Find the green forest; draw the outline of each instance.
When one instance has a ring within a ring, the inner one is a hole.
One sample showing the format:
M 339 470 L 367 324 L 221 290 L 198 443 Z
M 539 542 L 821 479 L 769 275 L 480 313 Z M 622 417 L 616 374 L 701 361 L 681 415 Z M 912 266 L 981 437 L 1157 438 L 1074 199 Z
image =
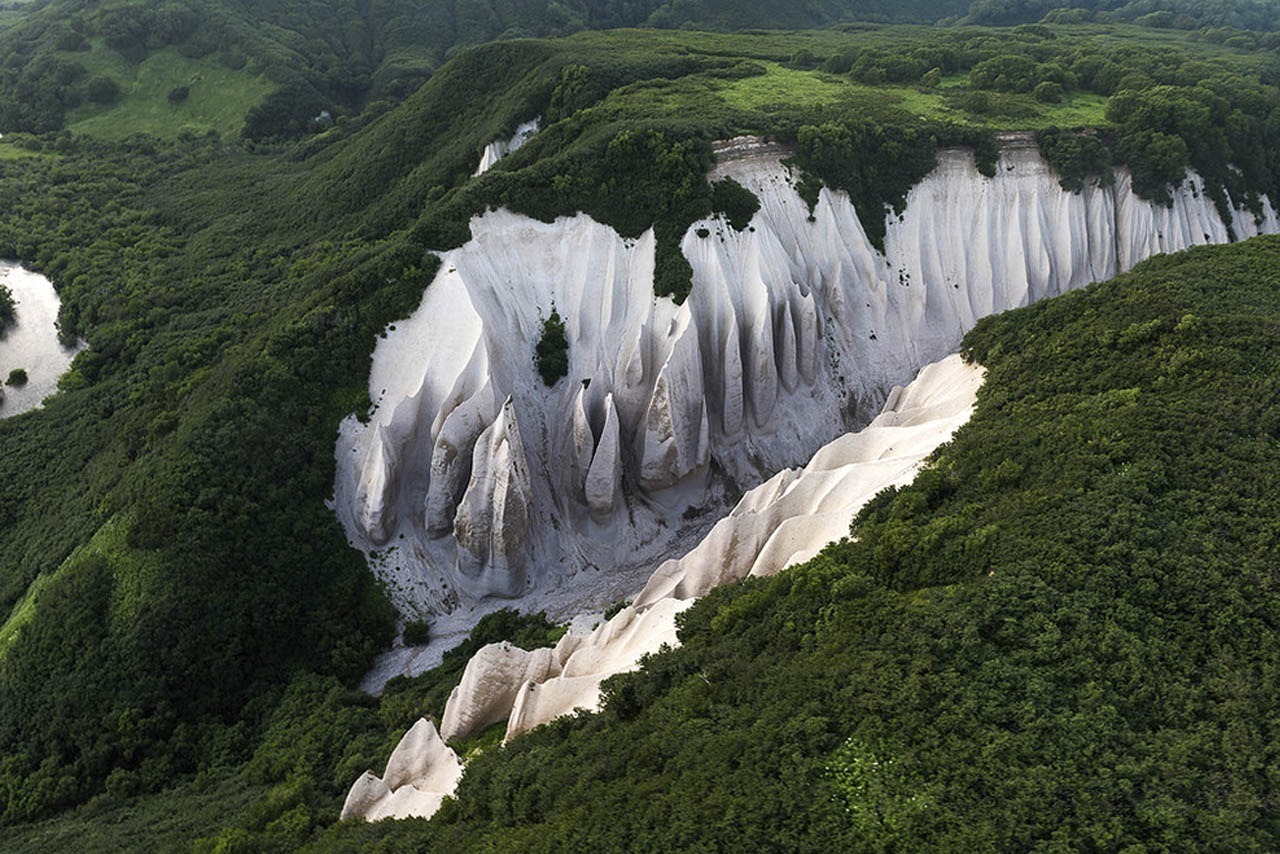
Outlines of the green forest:
M 446 250 L 468 240 L 470 217 L 499 204 L 544 220 L 583 210 L 628 237 L 656 229 L 656 292 L 683 300 L 692 279 L 678 242 L 691 223 L 714 212 L 745 229 L 759 202 L 739 184 L 707 181 L 713 141 L 748 132 L 786 143 L 808 199 L 823 185 L 849 193 L 873 241 L 944 146 L 967 146 L 990 175 L 999 131 L 1030 130 L 1068 190 L 1128 167 L 1139 194 L 1160 202 L 1191 167 L 1220 208 L 1280 198 L 1280 39 L 1271 2 L 934 3 L 593 0 L 360 4 L 49 0 L 0 13 L 0 253 L 50 277 L 61 295 L 60 333 L 89 342 L 44 408 L 0 421 L 0 850 L 164 850 L 659 850 L 781 847 L 789 850 L 1270 849 L 1279 834 L 1274 569 L 1275 346 L 1280 241 L 1266 239 L 1154 261 L 1115 282 L 982 322 L 965 351 L 990 370 L 976 416 L 912 486 L 879 496 L 852 524 L 855 536 L 781 577 L 718 589 L 684 616 L 681 648 L 610 684 L 604 713 L 559 721 L 499 748 L 500 729 L 457 747 L 470 763 L 459 794 L 434 821 L 368 825 L 336 822 L 345 790 L 423 714 L 437 717 L 471 650 L 498 639 L 545 646 L 561 631 L 538 616 L 492 616 L 438 669 L 371 698 L 352 687 L 396 633 L 397 614 L 329 509 L 338 421 L 367 412 L 369 354 L 383 328 L 414 310 Z M 538 115 L 542 131 L 485 175 L 471 177 L 483 146 Z M 564 321 L 548 316 L 537 362 L 549 385 L 564 375 Z

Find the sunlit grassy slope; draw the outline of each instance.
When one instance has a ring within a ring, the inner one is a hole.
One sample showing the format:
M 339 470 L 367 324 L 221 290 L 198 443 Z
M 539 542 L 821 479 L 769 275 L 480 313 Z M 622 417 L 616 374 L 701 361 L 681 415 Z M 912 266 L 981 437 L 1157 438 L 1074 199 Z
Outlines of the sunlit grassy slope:
M 29 150 L 18 146 L 0 142 L 0 161 L 24 159 L 43 156 L 41 153 L 35 152 Z
M 1105 125 L 1105 97 L 1087 92 L 1073 92 L 1056 104 L 1040 103 L 1024 97 L 1011 101 L 1019 109 L 1016 116 L 999 115 L 977 116 L 947 98 L 967 89 L 967 75 L 956 75 L 939 87 L 901 86 L 867 86 L 851 82 L 846 78 L 815 71 L 797 70 L 776 62 L 765 62 L 766 74 L 725 83 L 718 87 L 718 93 L 730 107 L 745 110 L 763 109 L 784 105 L 818 106 L 842 101 L 892 103 L 923 118 L 947 120 L 991 126 L 996 129 L 1033 129 L 1053 126 L 1068 127 Z
M 793 69 L 778 61 L 763 60 L 751 64 L 765 73 L 739 79 L 693 76 L 677 80 L 649 80 L 615 91 L 602 104 L 603 109 L 622 115 L 672 119 L 696 115 L 707 119 L 719 112 L 728 117 L 847 104 L 872 110 L 898 108 L 921 118 L 1002 130 L 1031 130 L 1050 127 L 1105 127 L 1105 97 L 1089 92 L 1070 92 L 1057 104 L 1038 103 L 1029 96 L 997 95 L 997 107 L 982 115 L 966 108 L 962 98 L 969 90 L 967 75 L 957 75 L 936 87 L 904 85 L 862 85 L 844 77 L 813 70 Z
M 247 112 L 276 87 L 267 78 L 227 68 L 213 56 L 197 59 L 186 58 L 173 47 L 154 52 L 142 63 L 134 65 L 101 43 L 94 43 L 90 52 L 61 54 L 66 58 L 84 65 L 90 77 L 107 76 L 119 84 L 121 95 L 115 103 L 108 105 L 87 104 L 70 114 L 68 127 L 73 133 L 118 140 L 134 133 L 146 133 L 161 137 L 172 137 L 183 131 L 202 133 L 213 130 L 225 135 L 236 135 L 242 129 Z M 177 103 L 169 101 L 169 93 L 180 87 L 188 87 L 188 98 Z

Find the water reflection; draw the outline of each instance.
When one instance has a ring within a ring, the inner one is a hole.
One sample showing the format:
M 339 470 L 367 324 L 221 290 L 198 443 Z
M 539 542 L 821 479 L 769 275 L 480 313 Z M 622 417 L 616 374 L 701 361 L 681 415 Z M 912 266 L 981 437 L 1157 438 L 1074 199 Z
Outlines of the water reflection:
M 75 355 L 84 345 L 64 347 L 59 342 L 55 323 L 60 302 L 51 284 L 45 277 L 27 270 L 12 262 L 0 262 L 0 282 L 12 292 L 16 306 L 16 323 L 0 331 L 0 382 L 3 386 L 3 399 L 0 403 L 0 418 L 6 418 L 39 407 L 43 400 L 55 391 L 59 377 L 66 371 Z M 25 385 L 15 386 L 4 384 L 15 369 L 25 370 L 28 379 Z

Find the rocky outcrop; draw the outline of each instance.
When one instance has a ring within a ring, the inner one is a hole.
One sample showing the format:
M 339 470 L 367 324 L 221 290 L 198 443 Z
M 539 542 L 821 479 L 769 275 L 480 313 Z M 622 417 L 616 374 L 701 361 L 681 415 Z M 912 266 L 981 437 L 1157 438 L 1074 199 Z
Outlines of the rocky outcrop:
M 526 543 L 528 536 L 530 492 L 527 463 L 512 400 L 508 398 L 495 421 L 478 436 L 472 452 L 471 478 L 457 509 L 452 532 L 458 547 L 458 578 L 477 595 L 519 596 L 526 588 Z
M 618 414 L 610 392 L 604 402 L 605 420 L 584 478 L 584 498 L 593 515 L 598 519 L 607 519 L 617 505 L 622 485 L 622 474 L 623 470 L 621 428 Z
M 983 371 L 953 356 L 925 367 L 911 385 L 892 389 L 883 411 L 865 429 L 838 438 L 819 450 L 804 468 L 784 470 L 749 493 L 689 553 L 661 564 L 631 605 L 640 610 L 667 600 L 687 601 L 703 596 L 716 586 L 750 576 L 768 576 L 809 559 L 825 545 L 847 535 L 850 520 L 867 500 L 885 487 L 910 482 L 924 458 L 970 417 Z
M 438 810 L 443 798 L 453 792 L 462 773 L 462 766 L 455 753 L 442 741 L 433 723 L 421 718 L 404 736 L 389 759 L 384 774 L 381 779 L 368 770 L 354 784 L 345 800 L 341 815 L 342 819 L 360 818 L 371 821 L 433 815 Z
M 577 709 L 597 710 L 604 678 L 637 668 L 644 656 L 678 644 L 675 616 L 715 586 L 752 575 L 772 575 L 815 554 L 828 543 L 847 534 L 849 522 L 863 504 L 885 487 L 910 482 L 928 455 L 970 417 L 984 371 L 953 356 L 925 368 L 908 388 L 894 388 L 882 413 L 865 430 L 841 437 L 822 448 L 804 469 L 783 471 L 747 494 L 688 555 L 661 564 L 635 601 L 589 634 L 565 634 L 554 648 L 526 652 L 505 643 L 485 647 L 469 662 L 460 685 L 451 693 L 444 714 L 443 731 L 450 740 L 471 735 L 506 719 L 506 740 Z M 362 779 L 352 791 L 379 793 L 374 782 Z
M 536 118 L 530 121 L 520 124 L 511 138 L 496 140 L 488 144 L 481 155 L 480 161 L 473 176 L 478 176 L 486 172 L 502 159 L 520 148 L 538 132 L 541 119 Z
M 451 692 L 441 724 L 441 736 L 450 742 L 477 733 L 508 718 L 522 686 L 528 682 L 540 683 L 561 672 L 561 664 L 553 658 L 552 650 L 544 648 L 528 652 L 505 642 L 484 646 L 469 661 L 461 681 Z
M 786 468 L 803 465 L 823 443 L 870 420 L 890 387 L 905 382 L 917 368 L 952 351 L 978 318 L 1107 278 L 1153 254 L 1227 239 L 1228 231 L 1195 175 L 1188 176 L 1167 208 L 1136 198 L 1122 169 L 1114 185 L 1068 194 L 1026 139 L 1008 139 L 993 179 L 981 176 L 967 151 L 940 151 L 937 169 L 910 192 L 904 213 L 888 220 L 883 253 L 871 245 L 846 194 L 823 190 L 811 217 L 776 149 L 751 139 L 727 142 L 712 178 L 731 176 L 758 195 L 762 207 L 741 233 L 718 219 L 695 223 L 681 244 L 695 274 L 693 291 L 683 306 L 653 296 L 653 233 L 631 241 L 583 215 L 544 224 L 500 209 L 474 219 L 471 242 L 444 255 L 442 268 L 414 316 L 397 324 L 377 346 L 369 389 L 378 407 L 369 426 L 350 420 L 343 427 L 334 502 L 354 544 L 380 552 L 376 567 L 403 611 L 440 613 L 492 597 L 519 597 L 526 607 L 564 615 L 640 586 L 649 568 L 699 540 L 739 494 Z M 569 376 L 548 389 L 534 369 L 533 350 L 552 307 L 566 320 Z M 1230 227 L 1238 237 L 1280 230 L 1270 204 L 1261 218 L 1236 210 Z

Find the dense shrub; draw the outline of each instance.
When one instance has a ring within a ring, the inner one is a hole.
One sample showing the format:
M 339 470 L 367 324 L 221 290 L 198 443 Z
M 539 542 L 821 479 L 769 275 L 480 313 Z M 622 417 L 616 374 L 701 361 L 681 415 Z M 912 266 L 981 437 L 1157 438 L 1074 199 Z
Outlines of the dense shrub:
M 405 646 L 415 646 L 424 645 L 428 643 L 430 639 L 430 628 L 429 623 L 425 620 L 410 620 L 405 623 L 402 636 Z
M 545 385 L 550 387 L 568 374 L 568 351 L 569 345 L 565 332 L 565 324 L 554 307 L 543 323 L 542 333 L 536 345 L 535 354 L 535 365 Z
M 104 76 L 98 76 L 89 80 L 87 87 L 87 96 L 90 101 L 97 104 L 110 104 L 116 101 L 120 94 L 120 87 L 112 78 Z
M 1115 180 L 1111 167 L 1111 153 L 1093 134 L 1075 133 L 1054 128 L 1049 128 L 1038 133 L 1037 138 L 1041 154 L 1057 174 L 1064 189 L 1075 192 L 1083 190 L 1086 177 L 1097 176 L 1103 186 L 1108 186 Z

